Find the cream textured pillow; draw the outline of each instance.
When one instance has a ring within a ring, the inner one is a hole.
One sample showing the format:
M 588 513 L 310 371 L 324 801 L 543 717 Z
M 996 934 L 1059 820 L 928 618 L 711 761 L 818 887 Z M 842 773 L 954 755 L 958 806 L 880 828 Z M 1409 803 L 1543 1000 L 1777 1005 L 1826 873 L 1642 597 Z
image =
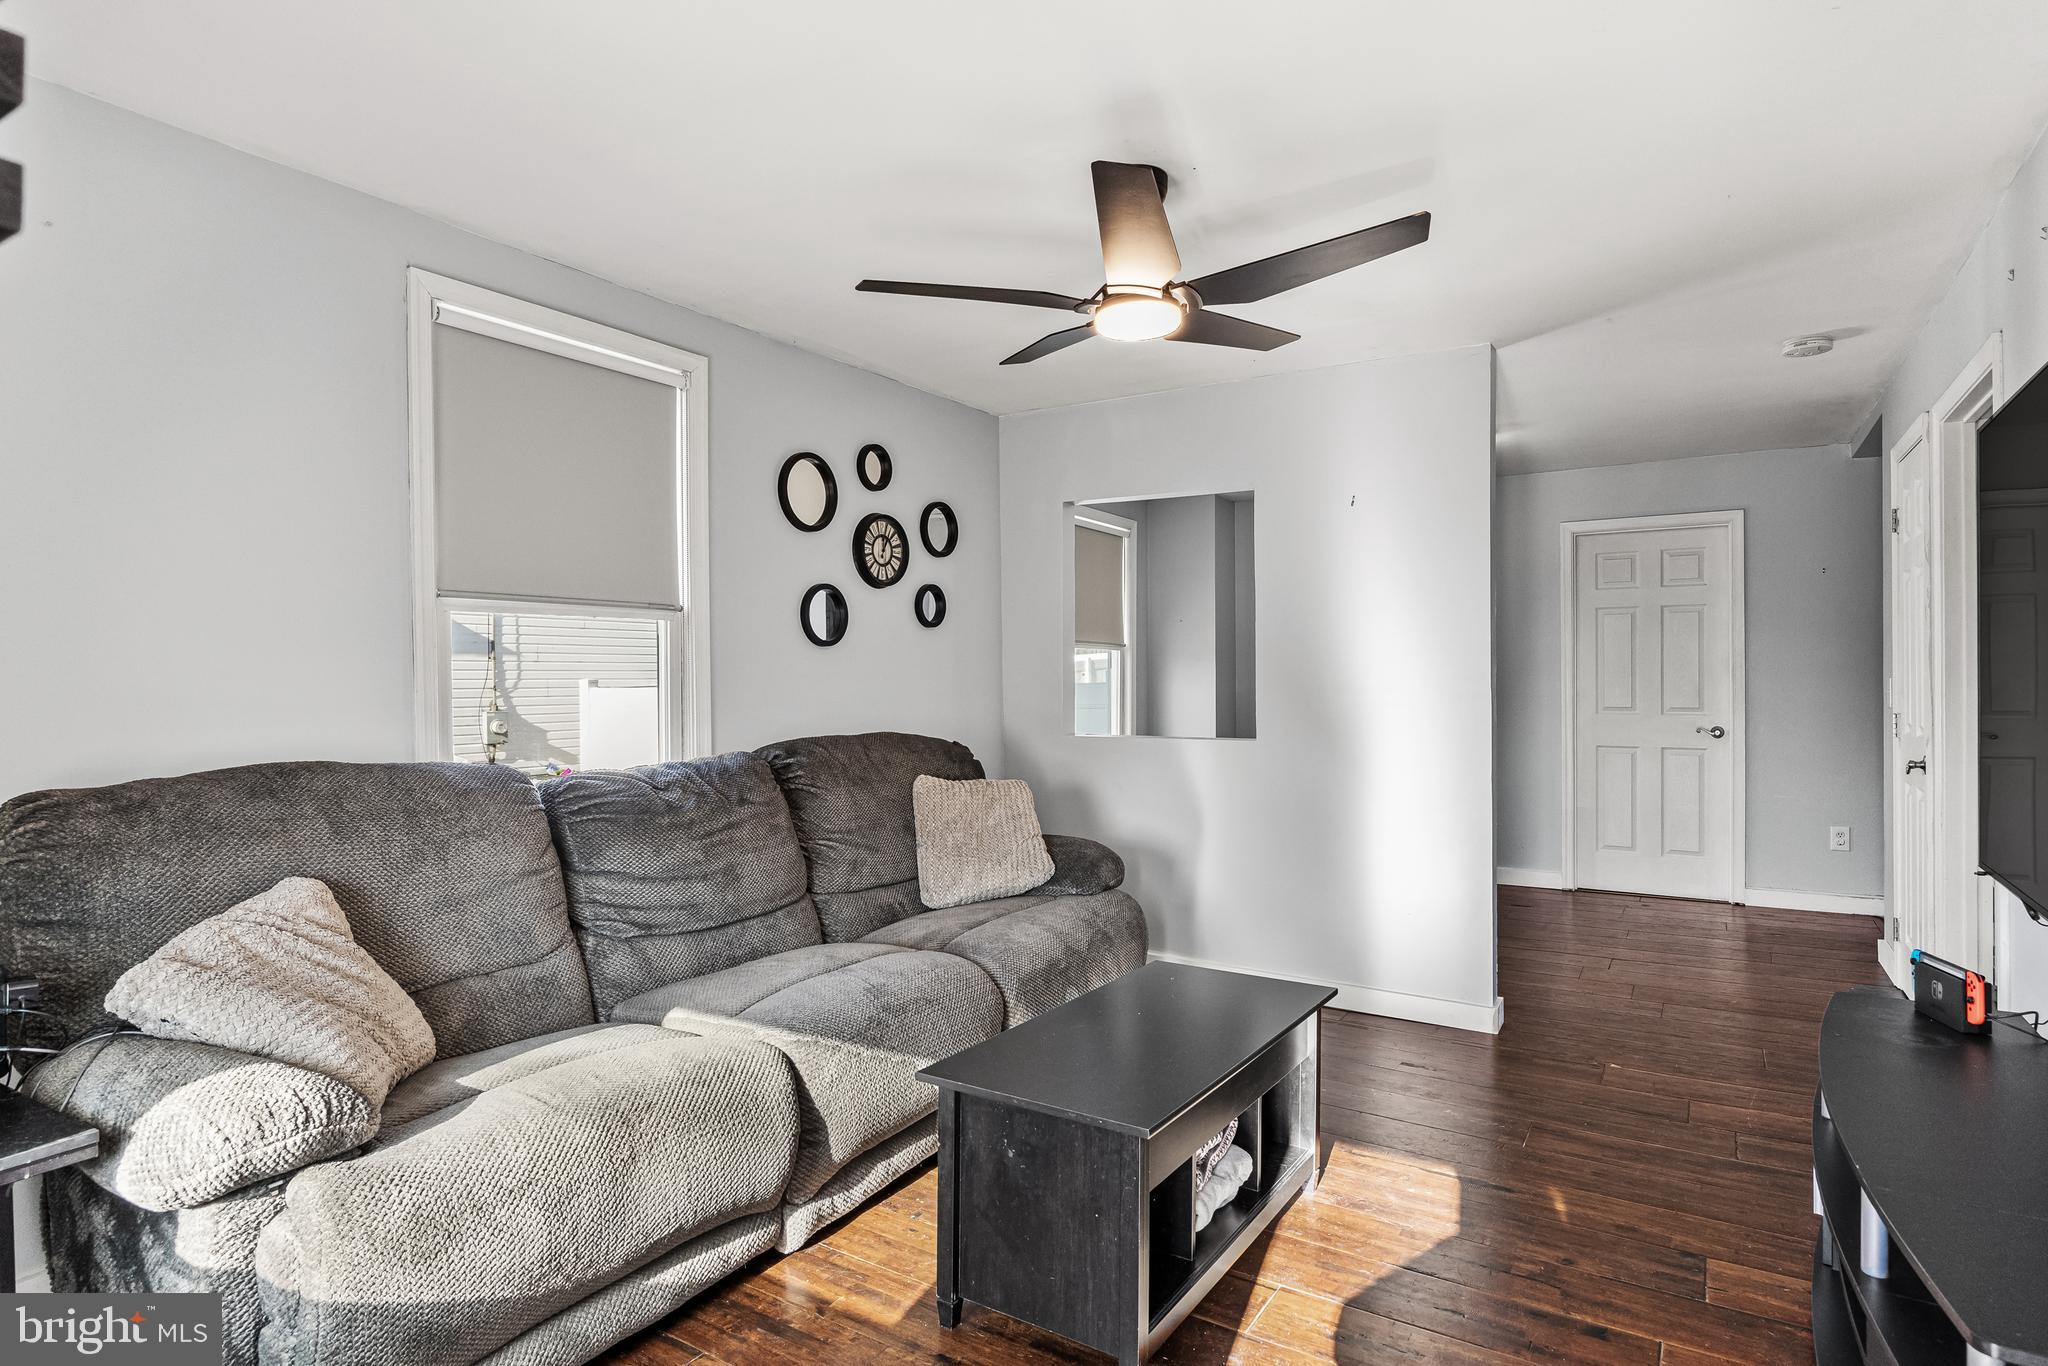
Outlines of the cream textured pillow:
M 944 780 L 924 774 L 912 783 L 920 898 L 926 907 L 936 909 L 1023 893 L 1045 882 L 1054 872 L 1054 862 L 1046 846 L 1028 784 L 1018 779 Z
M 118 979 L 104 1007 L 152 1036 L 204 1043 L 291 1064 L 332 1077 L 357 1091 L 378 1108 L 394 1083 L 432 1060 L 437 1048 L 430 1026 L 409 996 L 354 940 L 346 917 L 324 882 L 294 877 L 184 931 Z
M 29 1096 L 100 1129 L 100 1154 L 81 1169 L 99 1185 L 148 1210 L 163 1211 L 196 1207 L 254 1183 L 269 1180 L 366 1143 L 379 1131 L 377 1107 L 348 1085 L 313 1071 L 202 1044 L 120 1034 L 84 1042 L 31 1071 L 23 1088 Z

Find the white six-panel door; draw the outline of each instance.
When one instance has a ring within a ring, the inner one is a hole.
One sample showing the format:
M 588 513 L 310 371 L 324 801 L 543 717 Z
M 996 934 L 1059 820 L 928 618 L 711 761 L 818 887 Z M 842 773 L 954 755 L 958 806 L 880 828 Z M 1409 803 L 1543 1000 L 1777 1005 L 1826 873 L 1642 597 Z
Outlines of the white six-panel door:
M 1570 804 L 1571 881 L 1580 887 L 1727 901 L 1738 899 L 1739 618 L 1737 609 L 1740 514 L 1730 512 L 1687 526 L 1682 518 L 1645 519 L 1653 526 L 1607 531 L 1583 522 L 1566 528 L 1571 551 L 1571 762 Z
M 1923 422 L 1892 451 L 1891 669 L 1890 678 L 1893 727 L 1889 754 L 1897 780 L 1889 841 L 1893 923 L 1889 928 L 1892 953 L 1888 961 L 1896 981 L 1910 981 L 1901 955 L 1915 946 L 1936 949 L 1937 850 L 1933 774 L 1940 768 L 1935 751 L 1937 701 L 1934 509 L 1930 451 Z

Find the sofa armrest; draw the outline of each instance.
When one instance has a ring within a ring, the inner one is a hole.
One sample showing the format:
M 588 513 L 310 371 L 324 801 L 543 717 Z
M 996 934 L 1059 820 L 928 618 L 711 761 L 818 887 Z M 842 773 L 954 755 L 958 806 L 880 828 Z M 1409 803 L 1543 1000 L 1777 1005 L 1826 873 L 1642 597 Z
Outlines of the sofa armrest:
M 101 1131 L 100 1155 L 80 1168 L 93 1182 L 143 1208 L 159 1211 L 192 1208 L 251 1184 L 267 1181 L 361 1145 L 377 1132 L 379 1111 L 358 1092 L 323 1074 L 211 1045 L 132 1034 L 118 1034 L 84 1041 L 34 1069 L 23 1086 L 29 1096 Z
M 1032 890 L 1037 893 L 1069 895 L 1087 895 L 1115 888 L 1124 880 L 1125 868 L 1122 859 L 1107 846 L 1083 837 L 1060 835 L 1044 835 L 1044 841 L 1054 864 L 1053 874 L 1048 880 Z

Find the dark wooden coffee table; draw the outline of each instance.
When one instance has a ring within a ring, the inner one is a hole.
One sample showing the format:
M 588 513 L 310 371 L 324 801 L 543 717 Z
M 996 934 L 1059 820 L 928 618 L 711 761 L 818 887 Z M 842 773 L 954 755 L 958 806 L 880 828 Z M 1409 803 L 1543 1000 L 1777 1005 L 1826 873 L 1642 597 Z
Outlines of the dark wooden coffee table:
M 938 1312 L 943 1326 L 956 1325 L 964 1299 L 1136 1363 L 1161 1344 L 1298 1192 L 1313 1185 L 1318 1157 L 1318 1009 L 1336 993 L 1331 988 L 1158 961 L 919 1073 L 939 1088 Z M 1193 1153 L 1234 1118 L 1255 1170 L 1241 1192 L 1196 1233 Z

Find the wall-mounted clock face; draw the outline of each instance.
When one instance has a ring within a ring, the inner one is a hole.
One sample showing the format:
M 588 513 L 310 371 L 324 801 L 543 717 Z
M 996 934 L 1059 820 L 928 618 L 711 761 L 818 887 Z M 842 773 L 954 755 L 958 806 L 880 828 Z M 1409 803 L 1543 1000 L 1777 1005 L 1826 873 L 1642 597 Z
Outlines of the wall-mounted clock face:
M 855 525 L 852 548 L 856 569 L 864 581 L 873 587 L 885 588 L 899 581 L 906 571 L 908 562 L 908 542 L 903 528 L 893 517 L 880 513 L 871 513 Z

